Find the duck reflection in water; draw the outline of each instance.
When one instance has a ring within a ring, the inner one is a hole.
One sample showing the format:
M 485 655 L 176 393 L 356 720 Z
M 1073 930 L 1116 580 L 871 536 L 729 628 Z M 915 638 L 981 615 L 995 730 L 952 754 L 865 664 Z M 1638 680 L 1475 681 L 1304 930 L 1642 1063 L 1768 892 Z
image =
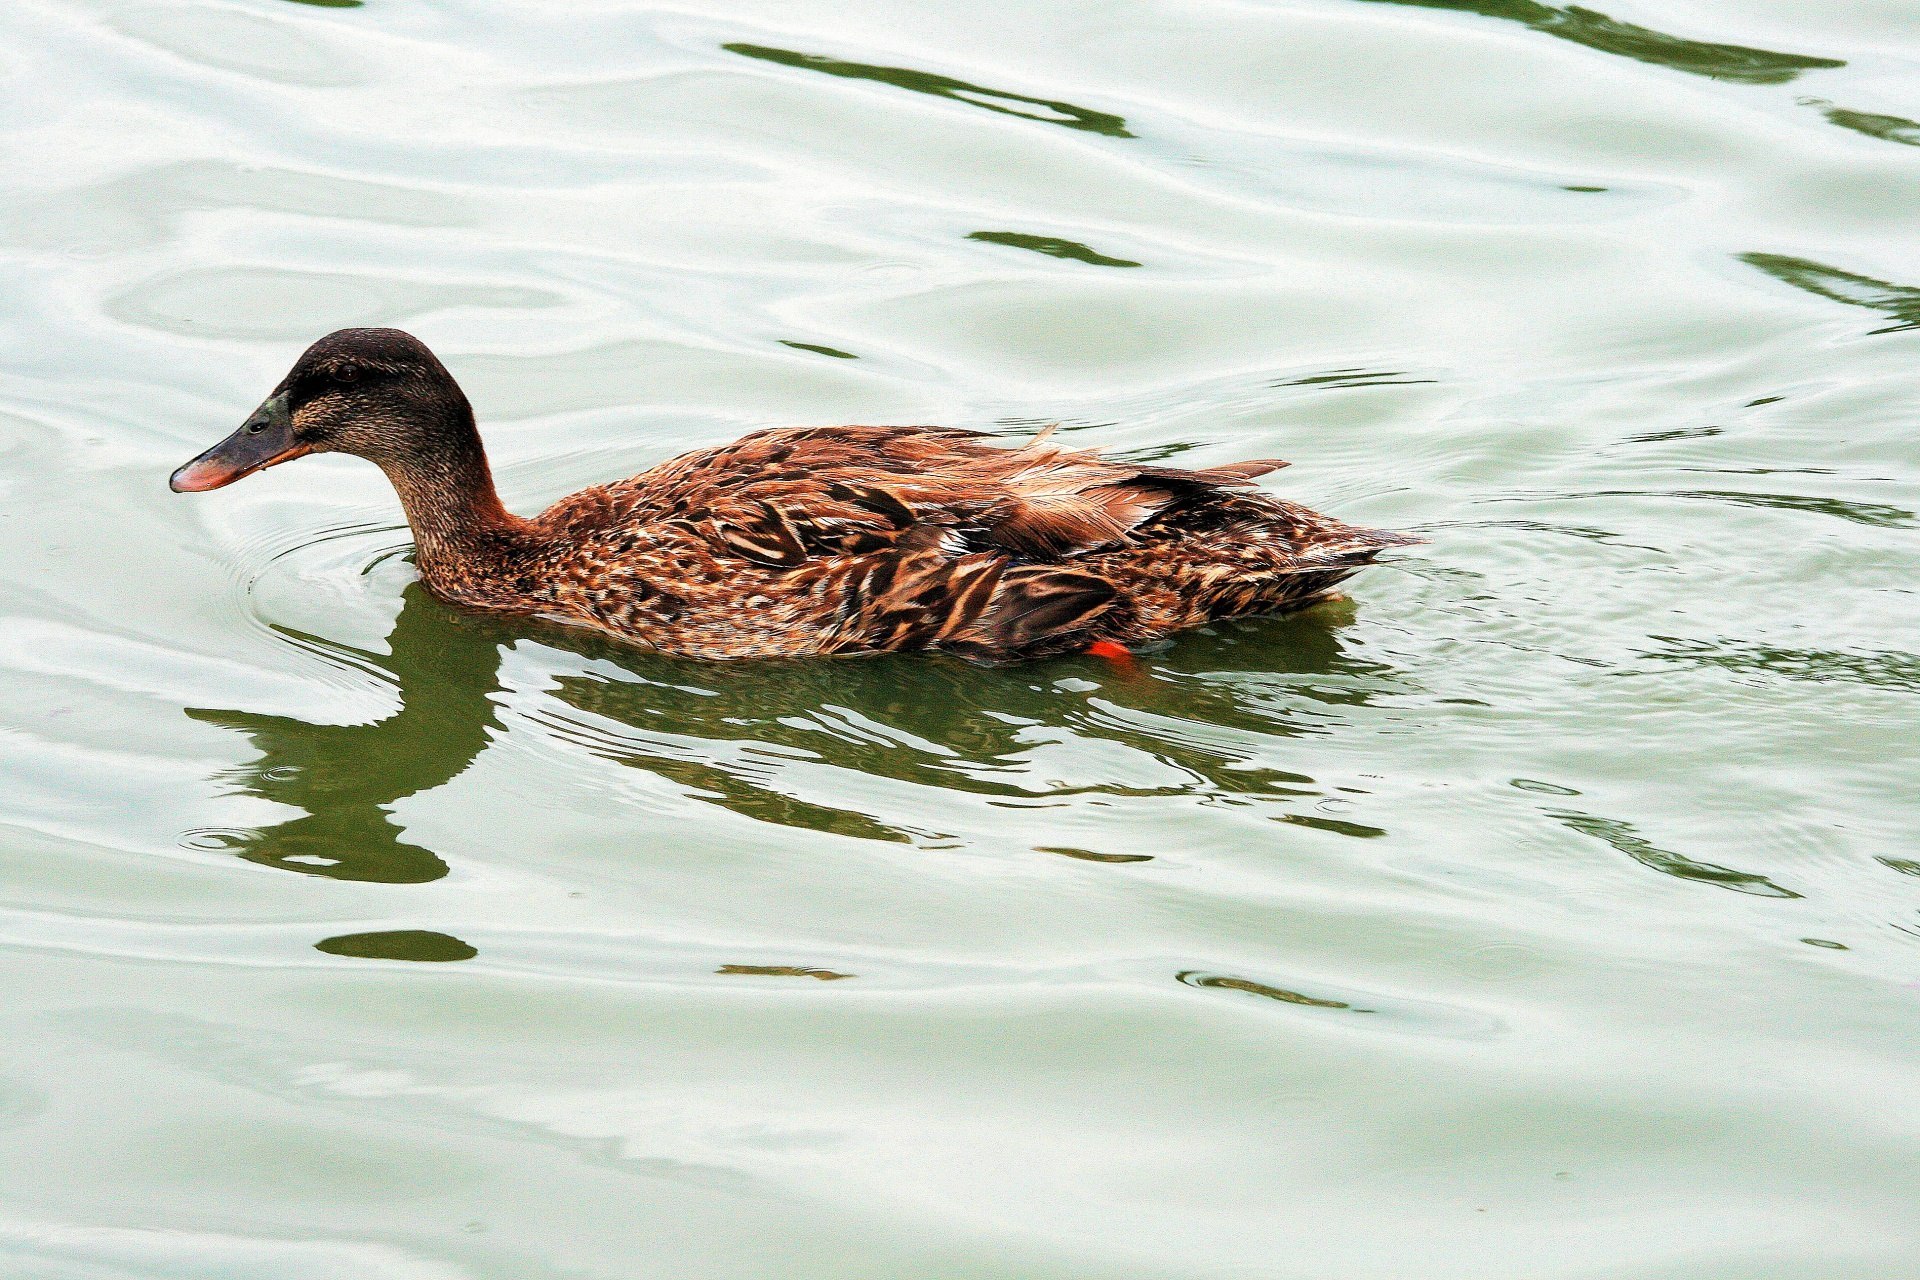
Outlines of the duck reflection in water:
M 384 656 L 277 627 L 284 639 L 346 666 L 383 671 L 396 685 L 401 709 L 374 724 L 334 725 L 235 709 L 187 709 L 193 719 L 240 731 L 262 753 L 259 760 L 217 775 L 236 792 L 299 808 L 304 816 L 233 836 L 235 853 L 248 861 L 306 875 L 385 883 L 423 883 L 448 874 L 444 858 L 403 835 L 391 807 L 462 775 L 502 728 L 502 647 L 530 641 L 558 654 L 547 690 L 515 693 L 526 719 L 577 750 L 669 779 L 689 796 L 771 824 L 888 841 L 941 844 L 948 837 L 930 827 L 838 804 L 825 785 L 802 797 L 788 768 L 794 761 L 944 790 L 987 795 L 1008 806 L 1043 805 L 1088 790 L 1111 796 L 1210 795 L 1233 799 L 1318 797 L 1323 793 L 1308 776 L 1256 765 L 1218 737 L 1221 729 L 1272 738 L 1326 731 L 1327 721 L 1391 685 L 1387 668 L 1352 654 L 1337 635 L 1349 607 L 1332 604 L 1295 617 L 1238 623 L 1192 637 L 1129 677 L 1095 658 L 1064 658 L 1037 666 L 993 669 L 925 657 L 725 664 L 653 655 L 570 629 L 455 611 L 414 584 L 408 586 Z M 1157 785 L 1043 784 L 1033 777 L 1033 752 L 1064 735 L 1133 746 L 1173 771 Z
M 396 801 L 446 783 L 469 767 L 498 728 L 499 648 L 507 633 L 491 619 L 458 614 L 432 600 L 417 583 L 407 586 L 402 610 L 389 636 L 390 655 L 383 656 L 278 627 L 274 630 L 290 642 L 350 667 L 383 670 L 396 683 L 401 710 L 375 723 L 350 725 L 313 724 L 296 718 L 238 710 L 187 708 L 192 719 L 240 731 L 262 752 L 261 760 L 219 774 L 236 792 L 304 809 L 305 815 L 282 824 L 249 830 L 238 837 L 237 855 L 251 862 L 315 876 L 383 883 L 424 883 L 447 875 L 447 864 L 434 852 L 404 839 L 388 808 Z

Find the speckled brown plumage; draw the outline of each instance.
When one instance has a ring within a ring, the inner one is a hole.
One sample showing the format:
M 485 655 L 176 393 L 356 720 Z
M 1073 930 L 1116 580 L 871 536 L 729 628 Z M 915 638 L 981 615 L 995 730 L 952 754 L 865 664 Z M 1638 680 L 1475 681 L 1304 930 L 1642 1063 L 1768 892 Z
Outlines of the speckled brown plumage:
M 1196 470 L 1122 463 L 1039 438 L 1010 448 L 976 432 L 934 427 L 837 426 L 757 431 L 729 445 L 682 455 L 630 479 L 579 491 L 526 520 L 499 505 L 466 397 L 426 347 L 399 330 L 344 330 L 314 344 L 245 428 L 174 475 L 176 489 L 208 489 L 304 452 L 345 451 L 376 461 L 394 482 L 416 536 L 418 565 L 427 587 L 450 602 L 595 628 L 649 648 L 703 658 L 835 655 L 936 648 L 991 662 L 1082 650 L 1097 639 L 1137 646 L 1216 619 L 1283 611 L 1316 602 L 1381 551 L 1416 539 L 1347 525 L 1253 488 L 1253 480 L 1285 464 L 1261 460 Z

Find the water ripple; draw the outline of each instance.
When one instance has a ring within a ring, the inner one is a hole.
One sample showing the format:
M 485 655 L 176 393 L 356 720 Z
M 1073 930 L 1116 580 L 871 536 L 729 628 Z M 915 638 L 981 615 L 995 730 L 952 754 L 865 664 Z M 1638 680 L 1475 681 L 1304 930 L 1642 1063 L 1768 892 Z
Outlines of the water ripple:
M 1891 71 L 1919 57 L 1909 22 L 1881 5 L 1600 11 L 1546 0 L 898 8 L 880 24 L 822 5 L 723 14 L 633 7 L 27 1 L 0 14 L 0 287 L 0 946 L 9 967 L 0 1080 L 0 1272 L 46 1277 L 547 1275 L 731 1277 L 1001 1270 L 1026 1277 L 1484 1276 L 1491 1234 L 1514 1275 L 1905 1274 L 1915 1141 L 1906 1113 L 1920 895 L 1909 757 L 1920 691 L 1911 339 L 1920 311 L 1897 256 L 1920 193 L 1914 106 Z M 391 491 L 367 465 L 318 458 L 194 499 L 166 492 L 167 471 L 237 423 L 317 332 L 362 320 L 417 329 L 463 380 L 514 510 L 770 424 L 925 421 L 1062 437 L 1142 462 L 1291 458 L 1269 491 L 1360 523 L 1429 530 L 1430 547 L 1354 579 L 1351 602 L 1188 634 L 1120 673 L 1090 658 L 992 672 L 938 660 L 732 666 L 684 662 L 446 607 L 419 589 Z

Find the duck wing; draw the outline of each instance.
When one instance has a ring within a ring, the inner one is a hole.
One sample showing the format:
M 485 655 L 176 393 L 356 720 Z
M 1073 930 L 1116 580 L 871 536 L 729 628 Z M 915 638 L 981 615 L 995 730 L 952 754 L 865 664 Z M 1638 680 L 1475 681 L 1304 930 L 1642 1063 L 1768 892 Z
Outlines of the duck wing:
M 956 556 L 926 536 L 931 526 L 923 526 L 896 546 L 870 554 L 815 562 L 822 570 L 816 598 L 835 601 L 832 652 L 864 652 L 939 647 L 979 660 L 998 661 L 1025 652 L 1044 640 L 1063 648 L 1085 647 L 1068 639 L 1088 632 L 1121 598 L 1116 584 L 1092 572 L 1054 565 L 1017 565 L 1004 554 L 983 551 Z
M 983 433 L 939 427 L 840 426 L 767 430 L 751 434 L 728 446 L 684 455 L 621 484 L 606 487 L 583 515 L 598 523 L 610 519 L 684 521 L 704 528 L 717 549 L 762 564 L 793 567 L 811 555 L 856 554 L 896 543 L 914 529 L 943 529 L 948 551 L 995 550 L 1036 562 L 1060 561 L 1123 543 L 1140 527 L 1222 488 L 1239 488 L 1285 463 L 1268 459 L 1193 470 L 1118 462 L 1052 444 L 1049 431 L 1017 448 L 1005 448 Z

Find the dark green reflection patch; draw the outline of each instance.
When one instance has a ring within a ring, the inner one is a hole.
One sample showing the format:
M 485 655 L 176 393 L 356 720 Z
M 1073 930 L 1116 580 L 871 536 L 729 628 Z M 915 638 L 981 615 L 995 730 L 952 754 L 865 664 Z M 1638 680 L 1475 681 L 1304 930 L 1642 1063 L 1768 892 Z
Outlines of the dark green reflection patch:
M 1779 898 L 1794 899 L 1804 896 L 1778 885 L 1765 876 L 1698 861 L 1656 846 L 1644 838 L 1628 823 L 1570 811 L 1551 811 L 1550 815 L 1572 830 L 1599 840 L 1650 869 L 1681 879 L 1716 885 L 1742 893 Z
M 292 2 L 318 7 L 337 8 L 354 8 L 363 6 L 365 0 L 292 0 Z
M 1569 499 L 1591 499 L 1651 497 L 1693 501 L 1717 502 L 1757 508 L 1791 511 L 1828 516 L 1878 528 L 1900 528 L 1910 526 L 1916 518 L 1913 511 L 1888 504 L 1861 502 L 1813 495 L 1769 493 L 1750 491 L 1700 490 L 1651 491 L 1641 490 L 1589 490 L 1559 496 Z
M 1373 826 L 1315 814 L 1303 814 L 1292 813 L 1277 815 L 1273 820 L 1350 837 L 1367 839 L 1385 836 L 1389 833 L 1384 829 Z
M 314 945 L 322 952 L 346 957 L 423 962 L 449 962 L 473 959 L 478 951 L 466 942 L 447 934 L 425 930 L 395 930 L 342 935 L 326 939 Z
M 1897 116 L 1856 111 L 1831 106 L 1823 112 L 1830 123 L 1876 138 L 1912 146 L 1920 146 L 1920 122 Z
M 1746 253 L 1737 256 L 1743 261 L 1792 286 L 1837 302 L 1881 311 L 1895 318 L 1897 323 L 1871 331 L 1877 335 L 1920 327 L 1920 290 L 1844 271 L 1806 259 L 1772 253 Z
M 1080 860 L 1102 863 L 1117 864 L 1141 862 L 1153 860 L 1151 855 L 1107 853 L 1066 846 L 1036 846 L 1035 851 L 1060 855 Z
M 1578 6 L 1552 6 L 1531 0 L 1362 0 L 1368 3 L 1387 3 L 1468 13 L 1516 22 L 1538 32 L 1604 52 L 1697 75 L 1749 84 L 1776 84 L 1789 82 L 1806 70 L 1842 67 L 1843 60 L 1770 51 L 1735 45 L 1695 41 L 1623 22 Z
M 1209 974 L 1198 971 L 1184 971 L 1176 975 L 1177 980 L 1189 986 L 1239 991 L 1287 1003 L 1320 1008 L 1341 1009 L 1353 1008 L 1348 1002 L 1319 998 L 1239 977 Z
M 824 981 L 844 980 L 855 975 L 814 967 L 779 965 L 761 965 L 727 964 L 716 969 L 716 974 L 729 975 L 803 977 Z
M 744 56 L 847 78 L 869 80 L 1006 114 L 1114 137 L 1133 137 L 1122 117 L 1057 101 L 988 88 L 942 75 L 912 69 L 859 63 L 747 43 L 724 43 L 723 50 Z
M 1810 495 L 1708 490 L 1704 491 L 1676 491 L 1676 497 L 1726 502 L 1738 505 L 1821 514 L 1879 528 L 1896 528 L 1911 525 L 1916 517 L 1913 511 L 1888 504 L 1862 502 Z
M 1101 254 L 1085 244 L 1061 238 L 1002 231 L 975 231 L 966 237 L 971 240 L 1019 248 L 1057 258 L 1077 260 L 1093 265 L 1120 268 L 1135 268 L 1143 265 L 1136 261 L 1121 259 Z
M 790 340 L 779 340 L 782 345 L 795 349 L 823 355 L 839 359 L 857 359 L 858 357 L 852 353 L 828 346 Z
M 1920 655 L 1888 650 L 1848 651 L 1808 649 L 1652 635 L 1667 648 L 1647 652 L 1645 656 L 1656 661 L 1716 667 L 1744 676 L 1759 675 L 1774 676 L 1821 685 L 1839 682 L 1920 693 Z
M 1274 381 L 1268 385 L 1275 388 L 1300 387 L 1335 389 L 1352 389 L 1378 386 L 1432 384 L 1437 380 L 1409 377 L 1407 371 L 1389 371 L 1360 368 L 1344 368 L 1321 373 Z

